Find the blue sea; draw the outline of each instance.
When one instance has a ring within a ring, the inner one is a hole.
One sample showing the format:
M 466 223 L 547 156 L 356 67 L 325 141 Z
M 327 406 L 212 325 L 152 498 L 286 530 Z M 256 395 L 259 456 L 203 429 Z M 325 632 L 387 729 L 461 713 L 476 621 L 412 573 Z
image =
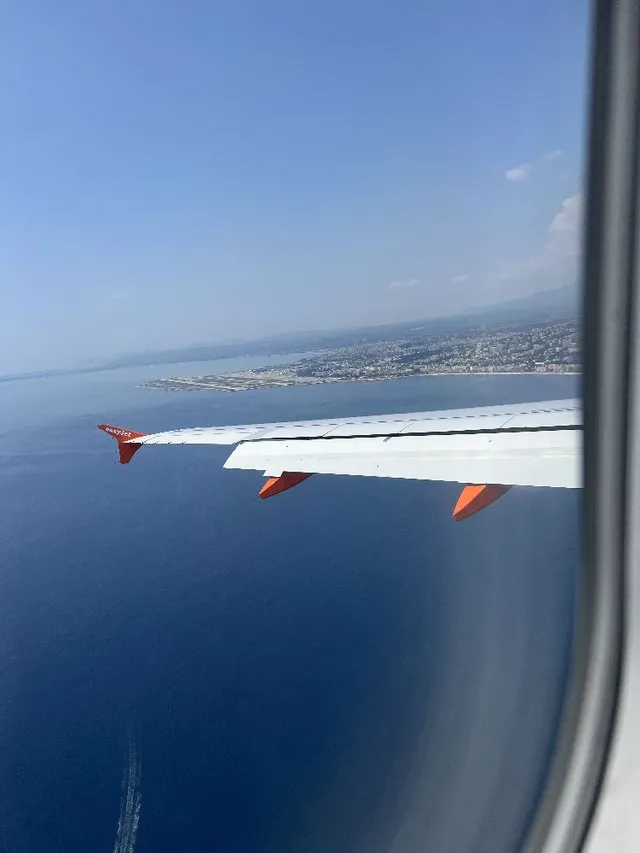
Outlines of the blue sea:
M 549 767 L 567 678 L 577 579 L 578 494 L 566 490 L 515 489 L 489 509 L 459 525 L 450 518 L 460 487 L 449 484 L 318 476 L 273 500 L 258 501 L 259 473 L 222 470 L 229 447 L 144 447 L 129 466 L 116 465 L 116 444 L 94 427 L 102 421 L 145 432 L 181 427 L 406 411 L 567 397 L 578 391 L 574 377 L 443 377 L 263 390 L 236 394 L 152 391 L 137 386 L 146 379 L 247 366 L 237 362 L 134 369 L 0 384 L 0 850 L 7 853 L 308 853 L 437 851 L 503 853 L 519 849 Z

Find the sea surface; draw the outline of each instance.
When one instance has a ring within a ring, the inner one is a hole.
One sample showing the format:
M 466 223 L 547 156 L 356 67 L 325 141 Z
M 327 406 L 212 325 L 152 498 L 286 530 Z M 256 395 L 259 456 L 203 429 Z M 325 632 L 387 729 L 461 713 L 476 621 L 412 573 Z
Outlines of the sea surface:
M 437 851 L 503 853 L 519 849 L 548 770 L 567 678 L 577 579 L 578 494 L 565 490 L 515 489 L 487 510 L 459 525 L 450 516 L 460 487 L 450 484 L 319 476 L 268 502 L 256 499 L 263 478 L 256 472 L 222 470 L 229 447 L 144 447 L 129 466 L 117 466 L 115 443 L 94 427 L 102 421 L 146 432 L 190 426 L 408 411 L 566 397 L 576 394 L 576 377 L 442 377 L 262 390 L 235 394 L 151 391 L 138 384 L 168 374 L 163 366 L 0 384 L 0 851 L 10 853 L 310 853 Z M 257 361 L 171 366 L 171 376 L 237 370 Z

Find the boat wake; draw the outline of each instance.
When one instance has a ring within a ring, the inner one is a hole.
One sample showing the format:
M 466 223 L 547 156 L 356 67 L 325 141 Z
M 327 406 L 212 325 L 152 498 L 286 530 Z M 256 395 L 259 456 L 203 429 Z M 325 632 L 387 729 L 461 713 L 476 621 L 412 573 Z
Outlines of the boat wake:
M 129 733 L 128 756 L 128 763 L 123 775 L 121 801 L 117 832 L 113 853 L 134 853 L 140 815 L 141 803 L 140 783 L 141 773 L 141 765 L 134 733 L 131 729 Z

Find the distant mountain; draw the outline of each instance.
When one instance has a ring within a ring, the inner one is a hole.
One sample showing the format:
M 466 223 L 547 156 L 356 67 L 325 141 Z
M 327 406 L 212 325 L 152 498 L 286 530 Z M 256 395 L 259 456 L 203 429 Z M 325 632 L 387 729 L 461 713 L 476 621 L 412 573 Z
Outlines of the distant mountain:
M 480 324 L 510 322 L 541 322 L 578 316 L 578 287 L 566 286 L 540 292 L 451 316 L 351 329 L 285 333 L 256 340 L 246 340 L 124 355 L 104 362 L 103 369 L 215 360 L 238 357 L 283 355 L 298 352 L 307 352 L 346 346 L 361 342 L 392 340 L 417 327 L 423 328 L 426 333 L 442 333 Z
M 503 322 L 509 319 L 527 319 L 538 320 L 577 317 L 579 313 L 579 306 L 580 292 L 577 285 L 568 285 L 548 290 L 540 291 L 530 295 L 513 299 L 479 309 L 468 316 L 490 316 L 498 322 Z
M 215 344 L 202 344 L 174 349 L 123 354 L 115 358 L 88 361 L 76 369 L 50 370 L 0 377 L 0 381 L 42 377 L 59 374 L 83 373 L 128 367 L 173 364 L 184 362 L 210 361 L 229 358 L 274 356 L 331 349 L 363 342 L 394 340 L 417 328 L 427 333 L 440 334 L 478 325 L 508 322 L 541 322 L 578 317 L 579 310 L 579 288 L 574 285 L 547 290 L 454 315 L 444 317 L 414 320 L 402 323 L 348 329 L 285 333 L 256 340 L 229 340 Z

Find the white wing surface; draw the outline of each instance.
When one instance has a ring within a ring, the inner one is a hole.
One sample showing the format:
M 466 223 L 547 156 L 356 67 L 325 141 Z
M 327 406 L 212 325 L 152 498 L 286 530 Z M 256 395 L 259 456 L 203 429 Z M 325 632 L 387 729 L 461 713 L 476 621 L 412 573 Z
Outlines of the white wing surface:
M 467 499 L 474 498 L 474 512 L 485 506 L 513 485 L 578 488 L 581 484 L 582 413 L 577 400 L 557 400 L 538 403 L 353 418 L 185 429 L 152 434 L 138 433 L 108 425 L 99 426 L 118 440 L 121 462 L 127 463 L 141 445 L 188 444 L 238 445 L 224 464 L 226 468 L 260 470 L 270 479 L 260 496 L 267 497 L 289 488 L 316 473 L 447 481 L 476 485 L 473 495 L 465 489 Z M 461 510 L 455 517 L 464 517 L 473 513 Z

